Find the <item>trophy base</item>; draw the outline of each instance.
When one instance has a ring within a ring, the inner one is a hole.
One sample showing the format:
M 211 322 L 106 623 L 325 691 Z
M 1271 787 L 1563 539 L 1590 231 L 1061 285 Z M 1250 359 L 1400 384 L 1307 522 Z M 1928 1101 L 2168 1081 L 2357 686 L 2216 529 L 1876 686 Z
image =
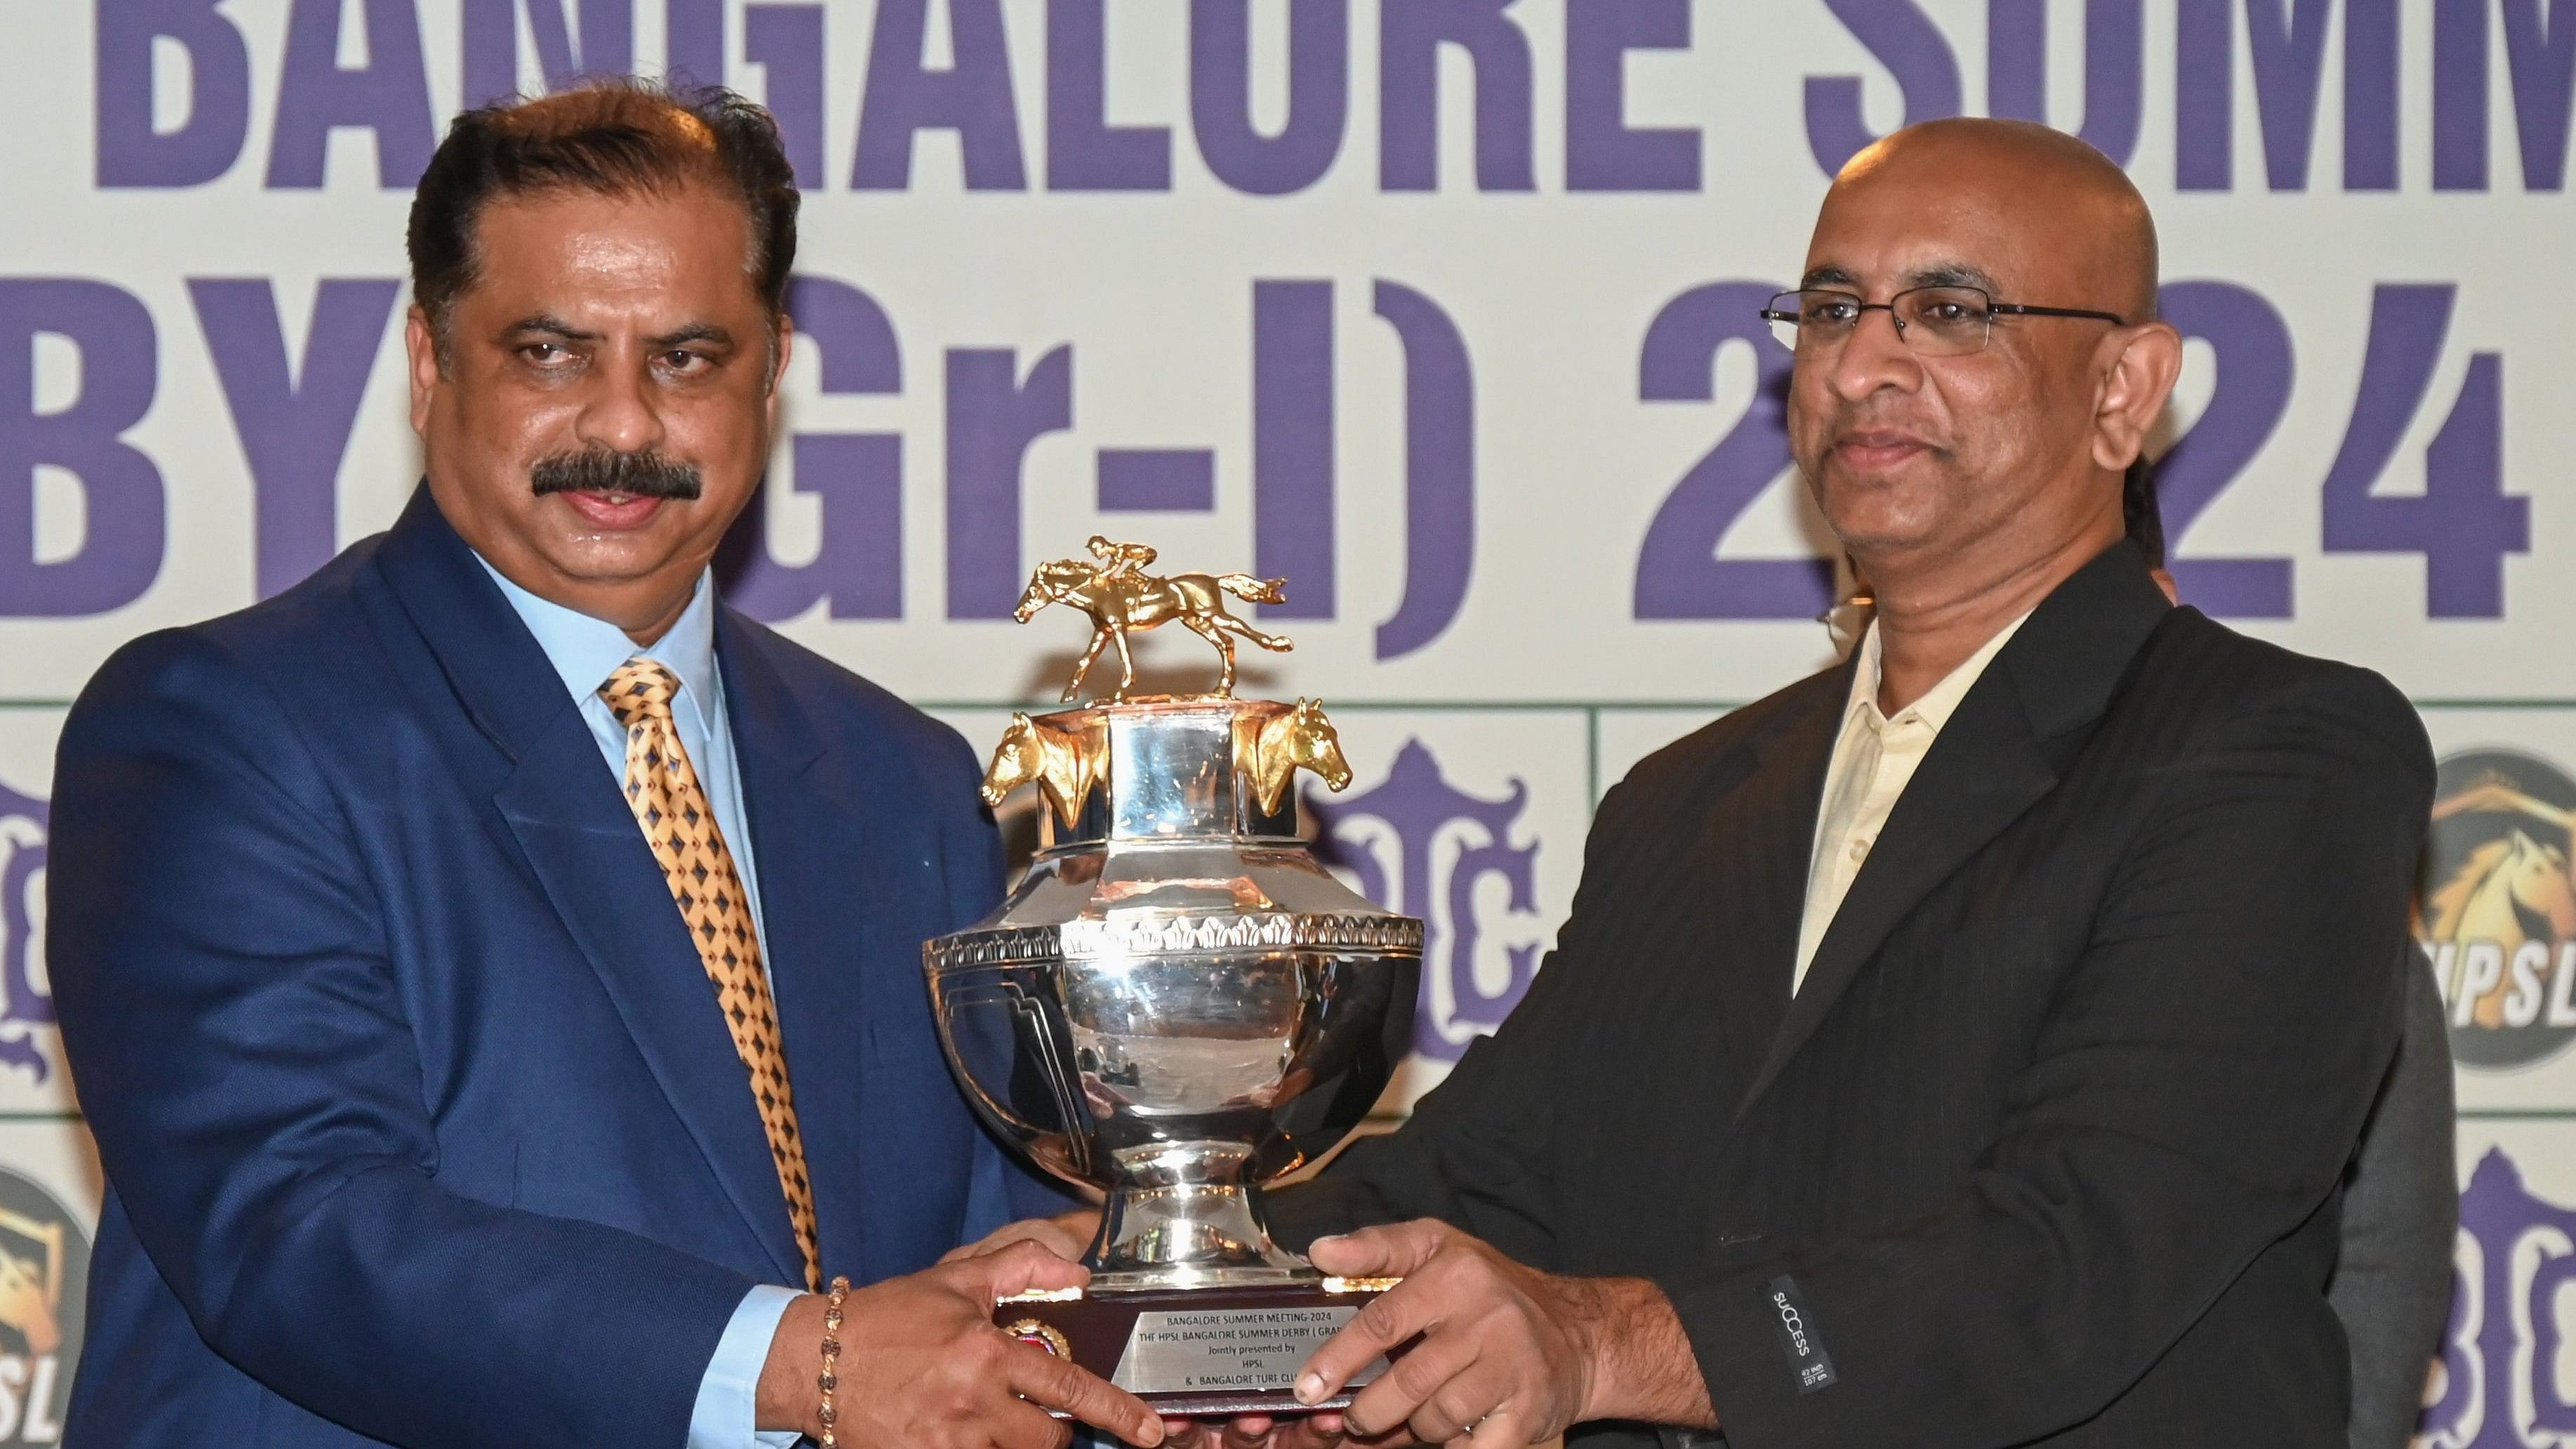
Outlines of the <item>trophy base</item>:
M 1296 1415 L 1347 1407 L 1351 1393 L 1386 1370 L 1383 1357 L 1361 1371 L 1341 1394 L 1317 1404 L 1300 1404 L 1293 1396 L 1294 1377 L 1310 1355 L 1365 1304 L 1398 1280 L 1315 1279 L 1259 1286 L 1180 1288 L 1035 1295 L 1000 1302 L 993 1319 L 1006 1333 L 1067 1359 L 1171 1416 Z

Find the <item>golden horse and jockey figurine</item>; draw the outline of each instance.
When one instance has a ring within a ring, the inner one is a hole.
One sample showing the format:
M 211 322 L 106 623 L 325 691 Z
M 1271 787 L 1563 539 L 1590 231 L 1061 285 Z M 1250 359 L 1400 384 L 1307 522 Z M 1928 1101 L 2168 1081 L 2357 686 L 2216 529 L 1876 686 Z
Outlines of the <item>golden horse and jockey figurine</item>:
M 1228 611 L 1226 597 L 1261 603 L 1285 602 L 1285 581 L 1238 573 L 1157 575 L 1148 571 L 1159 555 L 1151 546 L 1094 536 L 1087 542 L 1091 556 L 1040 563 L 1013 614 L 1021 623 L 1051 604 L 1065 604 L 1090 616 L 1094 634 L 1061 698 L 1070 703 L 1104 650 L 1116 646 L 1123 675 L 1109 705 L 1125 706 L 1136 677 L 1128 635 L 1177 621 L 1215 646 L 1222 662 L 1217 687 L 1202 699 L 1231 699 L 1236 679 L 1235 636 L 1277 653 L 1292 649 L 1289 639 L 1259 631 Z M 1015 712 L 983 780 L 981 796 L 995 806 L 1022 785 L 1036 783 L 1056 817 L 1073 826 L 1110 768 L 1107 727 L 1097 708 L 1040 716 Z M 1251 701 L 1236 705 L 1232 749 L 1235 765 L 1263 813 L 1274 814 L 1285 804 L 1296 770 L 1309 769 L 1336 792 L 1349 785 L 1351 773 L 1320 701 L 1299 698 L 1294 705 Z
M 1093 637 L 1060 698 L 1070 703 L 1104 649 L 1115 644 L 1123 676 L 1111 702 L 1123 702 L 1136 677 L 1128 635 L 1177 621 L 1217 647 L 1222 663 L 1216 696 L 1230 697 L 1238 675 L 1232 636 L 1238 635 L 1269 651 L 1286 652 L 1293 647 L 1289 639 L 1257 630 L 1228 611 L 1226 595 L 1261 604 L 1285 602 L 1285 581 L 1238 573 L 1155 575 L 1145 570 L 1159 556 L 1153 547 L 1094 535 L 1087 545 L 1094 559 L 1062 559 L 1039 564 L 1013 613 L 1023 624 L 1044 607 L 1060 603 L 1087 613 L 1094 625 Z

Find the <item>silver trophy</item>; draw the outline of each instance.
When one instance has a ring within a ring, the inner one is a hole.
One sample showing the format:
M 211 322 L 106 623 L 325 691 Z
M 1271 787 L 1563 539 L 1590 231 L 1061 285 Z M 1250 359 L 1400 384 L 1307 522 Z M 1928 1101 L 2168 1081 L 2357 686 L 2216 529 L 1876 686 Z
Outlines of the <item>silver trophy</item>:
M 1258 1188 L 1324 1154 L 1368 1114 L 1408 1049 L 1423 925 L 1374 905 L 1329 875 L 1298 834 L 1294 780 L 1302 768 L 1339 790 L 1350 775 L 1321 706 L 1232 699 L 1231 632 L 1282 649 L 1224 611 L 1223 595 L 1276 600 L 1277 580 L 1145 573 L 1151 550 L 1094 540 L 1098 561 L 1041 565 L 1020 612 L 1070 602 L 1105 620 L 1074 681 L 1114 641 L 1131 686 L 1124 631 L 1178 618 L 1218 642 L 1227 666 L 1217 694 L 1129 699 L 1011 721 L 984 785 L 991 802 L 1028 783 L 1042 790 L 1041 847 L 1019 887 L 984 921 L 925 946 L 926 969 L 942 1041 L 974 1104 L 993 1129 L 1048 1172 L 1106 1194 L 1087 1293 L 1002 1305 L 996 1322 L 1177 1413 L 1280 1410 L 1303 1357 L 1383 1284 L 1328 1279 L 1271 1239 L 1263 1224 Z

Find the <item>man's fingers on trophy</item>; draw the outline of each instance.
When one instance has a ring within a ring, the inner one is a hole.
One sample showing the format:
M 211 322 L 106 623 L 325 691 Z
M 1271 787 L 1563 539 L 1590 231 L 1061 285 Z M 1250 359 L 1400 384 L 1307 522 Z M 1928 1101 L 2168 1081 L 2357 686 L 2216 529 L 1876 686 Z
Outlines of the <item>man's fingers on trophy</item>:
M 1006 1379 L 1011 1391 L 1034 1403 L 1061 1412 L 1143 1449 L 1153 1449 L 1165 1440 L 1164 1422 L 1142 1400 L 1045 1351 L 1028 1345 L 1014 1345 L 1004 1358 Z
M 1281 1418 L 1262 1415 L 1241 1416 L 1224 1422 L 1192 1422 L 1195 1437 L 1186 1439 L 1176 1435 L 1162 1449 L 1343 1449 L 1347 1441 L 1343 1419 L 1338 1412 L 1324 1412 Z
M 1220 1421 L 1165 1417 L 1166 1438 L 1161 1449 L 1283 1449 L 1283 1437 L 1266 1428 L 1248 1431 L 1240 1427 L 1248 1422 L 1268 1426 L 1273 1421 L 1263 1416 L 1252 1416 L 1248 1419 Z
M 1017 1401 L 998 1411 L 998 1419 L 987 1427 L 988 1436 L 995 1449 L 1068 1449 L 1074 1436 L 1071 1426 L 1032 1404 Z
M 1232 1419 L 1222 1426 L 1221 1449 L 1278 1449 L 1276 1434 L 1280 1422 L 1268 1415 L 1248 1415 Z
M 1037 1241 L 1022 1238 L 987 1252 L 955 1260 L 955 1266 L 983 1280 L 982 1296 L 989 1302 L 1024 1292 L 1057 1290 L 1082 1287 L 1089 1282 L 1089 1270 Z
M 1436 1220 L 1422 1219 L 1361 1229 L 1348 1234 L 1317 1238 L 1310 1246 L 1309 1255 L 1315 1266 L 1328 1273 L 1349 1277 L 1399 1277 L 1416 1271 L 1455 1236 L 1455 1230 Z
M 1014 1231 L 1018 1225 L 1013 1224 L 975 1241 L 957 1246 L 942 1254 L 937 1261 L 941 1265 L 987 1256 L 1021 1239 Z
M 1413 1279 L 1362 1304 L 1349 1321 L 1311 1355 L 1295 1383 L 1294 1395 L 1301 1403 L 1317 1403 L 1333 1395 L 1367 1365 L 1424 1330 L 1433 1314 L 1427 1284 Z M 1369 1433 L 1361 1425 L 1370 1421 L 1349 1417 L 1351 1434 Z M 1417 1347 L 1399 1366 L 1421 1350 Z
M 1470 1449 L 1528 1449 L 1534 1441 L 1526 1422 L 1515 1408 L 1507 1406 L 1497 1409 L 1472 1426 L 1465 1437 Z
M 1422 1442 L 1406 1423 L 1398 1423 L 1394 1427 L 1375 1434 L 1364 1436 L 1353 1433 L 1347 1434 L 1339 1443 L 1343 1446 L 1355 1446 L 1359 1449 L 1407 1449 Z
M 1027 1224 L 1040 1244 L 1060 1257 L 1079 1260 L 1099 1230 L 1101 1214 L 1097 1208 L 1084 1208 L 1047 1218 L 1033 1220 Z
M 1279 1420 L 1265 1441 L 1265 1449 L 1345 1449 L 1350 1440 L 1343 1415 L 1333 1410 Z M 1230 1443 L 1227 1449 L 1238 1449 Z
M 1415 1435 L 1427 1443 L 1447 1443 L 1470 1435 L 1481 1423 L 1504 1412 L 1502 1408 L 1517 1386 L 1513 1375 L 1489 1358 L 1479 1358 L 1459 1371 L 1425 1398 L 1405 1422 Z
M 1350 1435 L 1366 1439 L 1405 1426 L 1427 1442 L 1439 1442 L 1464 1431 L 1466 1425 L 1503 1396 L 1501 1392 L 1448 1427 L 1450 1433 L 1428 1433 L 1425 1423 L 1441 1424 L 1443 1415 L 1431 1407 L 1435 1397 L 1451 1389 L 1476 1364 L 1476 1346 L 1448 1333 L 1425 1338 L 1354 1395 L 1343 1415 Z
M 951 1249 L 938 1260 L 945 1263 L 995 1254 L 1019 1242 L 1034 1242 L 1060 1258 L 1079 1259 L 1097 1226 L 1098 1213 L 1091 1209 L 1052 1217 L 1024 1220 L 1009 1224 L 972 1243 Z

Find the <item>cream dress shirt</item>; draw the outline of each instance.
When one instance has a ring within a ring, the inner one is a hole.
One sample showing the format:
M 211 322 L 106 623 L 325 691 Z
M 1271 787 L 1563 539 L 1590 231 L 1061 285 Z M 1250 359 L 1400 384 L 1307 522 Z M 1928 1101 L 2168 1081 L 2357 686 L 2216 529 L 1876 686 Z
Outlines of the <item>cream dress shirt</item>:
M 1874 620 L 1861 641 L 1841 731 L 1829 762 L 1811 856 L 1804 911 L 1792 983 L 1792 996 L 1801 986 L 1823 936 L 1886 823 L 1893 808 L 1937 736 L 1971 687 L 2027 618 L 2027 613 L 2013 620 L 1925 694 L 1890 718 L 1880 709 L 1881 639 Z

